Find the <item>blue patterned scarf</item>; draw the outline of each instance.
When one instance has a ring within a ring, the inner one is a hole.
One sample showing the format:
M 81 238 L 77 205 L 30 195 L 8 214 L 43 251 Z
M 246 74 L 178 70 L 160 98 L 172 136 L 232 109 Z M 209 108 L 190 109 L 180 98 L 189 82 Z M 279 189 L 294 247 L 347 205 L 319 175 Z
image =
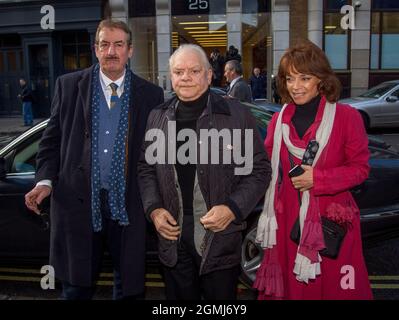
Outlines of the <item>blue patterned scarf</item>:
M 129 112 L 132 72 L 126 67 L 124 86 L 124 91 L 121 97 L 121 113 L 114 145 L 113 149 L 110 174 L 109 188 L 109 203 L 112 220 L 119 221 L 119 225 L 129 225 L 128 215 L 126 210 L 125 197 L 126 182 L 125 175 L 126 151 L 126 146 L 128 130 L 128 116 Z M 101 231 L 102 225 L 100 202 L 100 170 L 98 150 L 99 130 L 99 119 L 100 95 L 102 92 L 99 75 L 99 63 L 94 68 L 93 74 L 92 111 L 92 141 L 91 148 L 92 156 L 91 160 L 92 166 L 91 187 L 92 185 L 92 195 L 91 199 L 93 228 L 95 232 Z

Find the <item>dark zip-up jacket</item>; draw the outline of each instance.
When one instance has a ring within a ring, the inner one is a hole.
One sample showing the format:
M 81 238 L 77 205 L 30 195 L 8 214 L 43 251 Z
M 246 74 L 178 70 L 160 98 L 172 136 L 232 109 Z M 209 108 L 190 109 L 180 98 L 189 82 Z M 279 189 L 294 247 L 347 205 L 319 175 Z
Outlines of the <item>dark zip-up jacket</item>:
M 209 102 L 207 106 L 197 122 L 197 146 L 205 142 L 199 139 L 200 130 L 213 128 L 219 131 L 225 128 L 232 133 L 232 129 L 252 129 L 253 135 L 253 168 L 251 173 L 247 175 L 235 175 L 234 169 L 241 166 L 235 164 L 234 157 L 230 164 L 208 164 L 200 163 L 201 148 L 198 148 L 196 172 L 200 189 L 208 211 L 215 205 L 228 204 L 237 218 L 223 231 L 215 233 L 207 230 L 203 241 L 202 261 L 199 274 L 206 274 L 216 270 L 227 269 L 240 264 L 241 252 L 242 231 L 246 226 L 245 220 L 265 193 L 270 181 L 271 172 L 270 163 L 265 152 L 254 118 L 248 108 L 234 99 L 225 99 L 211 92 Z M 181 201 L 173 163 L 156 164 L 148 164 L 144 155 L 147 147 L 153 144 L 153 140 L 144 142 L 140 159 L 138 165 L 138 179 L 144 209 L 149 220 L 149 216 L 154 209 L 162 207 L 169 211 L 175 219 L 181 223 L 182 219 Z M 174 137 L 168 137 L 168 124 L 176 119 L 177 98 L 173 98 L 152 111 L 149 116 L 146 132 L 152 129 L 158 129 L 166 135 L 164 152 L 166 161 L 168 151 L 167 142 Z M 168 267 L 173 267 L 177 262 L 177 241 L 168 240 L 159 235 L 158 249 L 161 262 Z M 218 147 L 219 157 L 219 163 L 222 163 L 223 151 L 231 152 L 235 148 L 239 148 L 244 155 L 245 138 L 242 133 L 240 142 L 234 141 L 220 143 Z M 208 160 L 212 149 L 209 144 L 208 153 Z

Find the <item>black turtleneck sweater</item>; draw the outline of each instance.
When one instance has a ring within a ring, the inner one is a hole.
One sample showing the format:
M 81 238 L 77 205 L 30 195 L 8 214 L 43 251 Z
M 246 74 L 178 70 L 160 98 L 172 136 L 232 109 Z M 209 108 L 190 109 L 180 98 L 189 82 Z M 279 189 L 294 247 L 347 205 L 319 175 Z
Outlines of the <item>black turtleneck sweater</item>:
M 312 99 L 308 102 L 302 105 L 296 105 L 296 109 L 295 113 L 292 118 L 292 122 L 298 134 L 298 136 L 302 139 L 307 130 L 311 125 L 314 121 L 317 113 L 321 97 L 318 95 Z
M 198 119 L 206 107 L 209 94 L 209 89 L 197 99 L 193 101 L 179 101 L 176 113 L 176 131 L 177 135 L 181 129 L 190 129 L 196 131 Z M 196 169 L 196 165 L 190 163 L 182 165 L 179 163 L 177 158 L 177 162 L 175 166 L 182 196 L 184 215 L 193 215 L 193 198 L 194 184 Z M 188 140 L 184 141 L 177 141 L 177 149 Z

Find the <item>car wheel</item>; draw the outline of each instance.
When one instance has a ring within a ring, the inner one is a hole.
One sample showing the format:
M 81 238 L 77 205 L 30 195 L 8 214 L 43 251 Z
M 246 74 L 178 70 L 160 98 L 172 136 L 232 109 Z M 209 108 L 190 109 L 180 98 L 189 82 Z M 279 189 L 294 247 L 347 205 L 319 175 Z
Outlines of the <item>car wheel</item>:
M 241 264 L 241 272 L 240 279 L 243 284 L 249 288 L 251 288 L 255 280 L 256 273 L 261 264 L 263 257 L 263 250 L 260 245 L 255 242 L 256 235 L 257 229 L 257 218 L 247 230 L 247 232 L 244 237 L 242 245 Z
M 360 112 L 361 115 L 363 120 L 364 124 L 366 130 L 370 129 L 370 120 L 367 114 L 363 112 Z

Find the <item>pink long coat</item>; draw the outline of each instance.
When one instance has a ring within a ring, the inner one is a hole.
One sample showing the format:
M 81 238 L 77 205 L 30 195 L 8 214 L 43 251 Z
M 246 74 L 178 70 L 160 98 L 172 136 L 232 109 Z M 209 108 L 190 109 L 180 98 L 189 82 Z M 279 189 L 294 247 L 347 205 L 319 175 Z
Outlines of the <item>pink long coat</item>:
M 373 299 L 363 255 L 360 228 L 360 219 L 359 210 L 349 191 L 353 187 L 361 183 L 367 178 L 369 171 L 368 159 L 369 159 L 368 140 L 361 118 L 357 110 L 347 105 L 337 104 L 335 119 L 329 142 L 324 149 L 314 170 L 314 186 L 312 191 L 318 201 L 321 215 L 327 211 L 340 215 L 352 217 L 352 226 L 347 232 L 337 260 L 324 257 L 321 263 L 321 274 L 307 284 L 297 281 L 293 272 L 297 246 L 289 237 L 290 232 L 299 213 L 299 204 L 297 191 L 293 186 L 288 176 L 290 165 L 286 145 L 282 143 L 280 157 L 283 173 L 282 183 L 276 198 L 275 208 L 278 225 L 277 235 L 278 253 L 278 260 L 282 269 L 284 292 L 284 299 Z M 284 114 L 283 122 L 290 124 L 290 138 L 292 143 L 298 147 L 305 148 L 310 140 L 315 138 L 316 131 L 320 124 L 326 102 L 324 96 L 320 103 L 319 109 L 314 122 L 306 132 L 301 140 L 298 136 L 294 127 L 291 122 L 295 109 L 295 105 L 288 106 Z M 272 152 L 274 132 L 278 114 L 275 114 L 269 124 L 265 146 L 270 158 Z M 268 299 L 269 297 L 260 295 L 259 299 Z M 300 160 L 295 158 L 295 162 L 299 164 Z

